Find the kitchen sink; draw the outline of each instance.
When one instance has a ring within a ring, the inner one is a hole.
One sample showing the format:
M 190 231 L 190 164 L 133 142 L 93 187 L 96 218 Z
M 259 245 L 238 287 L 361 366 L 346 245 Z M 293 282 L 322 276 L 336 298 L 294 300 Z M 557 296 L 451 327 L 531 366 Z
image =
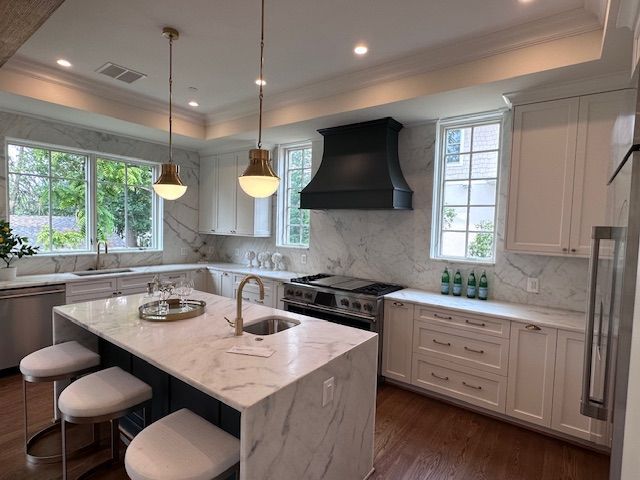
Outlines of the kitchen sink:
M 73 272 L 74 275 L 79 276 L 91 276 L 111 274 L 124 273 L 132 272 L 133 270 L 126 268 L 118 269 L 94 270 L 89 270 L 85 271 Z
M 244 326 L 243 331 L 257 335 L 271 335 L 288 329 L 296 326 L 300 324 L 298 321 L 281 317 L 267 317 L 249 325 Z

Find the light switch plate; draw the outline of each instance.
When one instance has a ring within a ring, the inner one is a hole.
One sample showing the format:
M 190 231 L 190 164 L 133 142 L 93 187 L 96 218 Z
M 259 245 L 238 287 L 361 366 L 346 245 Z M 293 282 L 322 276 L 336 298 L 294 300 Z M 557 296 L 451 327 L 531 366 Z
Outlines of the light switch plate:
M 335 377 L 331 377 L 324 381 L 323 385 L 322 406 L 325 406 L 333 401 L 335 388 Z
M 240 255 L 240 251 L 237 247 L 234 251 L 234 255 L 235 257 L 239 257 Z
M 180 255 L 183 257 L 187 256 L 188 254 L 188 249 L 186 247 L 182 247 L 180 251 Z
M 307 256 L 306 254 L 302 254 L 300 259 L 301 263 L 301 264 L 305 265 L 307 262 Z
M 530 277 L 528 278 L 527 279 L 527 292 L 532 293 L 539 293 L 539 281 L 537 277 Z

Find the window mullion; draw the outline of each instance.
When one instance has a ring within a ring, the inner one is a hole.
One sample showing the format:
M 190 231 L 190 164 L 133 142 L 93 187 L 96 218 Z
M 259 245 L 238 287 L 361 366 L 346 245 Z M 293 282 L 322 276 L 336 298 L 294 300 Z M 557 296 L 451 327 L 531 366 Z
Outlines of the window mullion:
M 48 169 L 49 173 L 48 182 L 48 207 L 49 213 L 48 217 L 49 223 L 49 251 L 53 253 L 53 232 L 52 209 L 52 181 L 51 158 L 51 150 L 47 150 L 48 154 Z

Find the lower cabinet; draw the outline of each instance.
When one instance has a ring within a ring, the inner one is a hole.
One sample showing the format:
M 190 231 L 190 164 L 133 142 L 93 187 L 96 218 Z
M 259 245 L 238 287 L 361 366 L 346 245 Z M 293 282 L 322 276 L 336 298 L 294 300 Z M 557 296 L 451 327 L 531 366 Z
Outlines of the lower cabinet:
M 551 414 L 553 398 L 554 375 L 557 333 L 557 329 L 542 327 L 532 324 L 513 324 L 511 330 L 508 382 L 507 403 L 506 414 L 528 422 L 547 427 L 551 427 Z
M 414 306 L 411 304 L 406 304 L 402 302 L 393 301 L 391 302 L 385 302 L 384 311 L 384 329 L 382 337 L 383 344 L 382 361 L 382 374 L 386 377 L 409 383 L 411 380 Z
M 260 290 L 259 286 L 255 280 L 251 280 L 245 284 L 242 293 L 242 300 L 245 302 L 257 304 L 275 308 L 276 296 L 274 289 L 274 282 L 269 280 L 263 280 L 264 292 L 264 298 L 260 300 Z M 237 290 L 240 283 L 245 276 L 246 275 L 235 275 L 234 280 L 234 287 L 233 298 L 237 298 Z
M 575 332 L 559 331 L 558 334 L 551 427 L 555 430 L 580 438 L 603 445 L 609 445 L 607 423 L 581 415 L 580 408 L 583 368 L 584 335 Z

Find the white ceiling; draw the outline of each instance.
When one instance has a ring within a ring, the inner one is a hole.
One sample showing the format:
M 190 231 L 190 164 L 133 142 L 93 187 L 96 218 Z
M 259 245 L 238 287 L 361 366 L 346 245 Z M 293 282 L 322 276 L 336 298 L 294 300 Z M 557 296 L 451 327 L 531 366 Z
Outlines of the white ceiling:
M 211 114 L 249 100 L 257 94 L 253 80 L 257 77 L 259 10 L 259 0 L 67 0 L 17 53 L 26 60 L 56 67 L 55 60 L 62 57 L 73 62 L 72 73 L 92 81 L 105 82 L 145 97 L 164 101 L 167 94 L 168 44 L 160 35 L 163 25 L 172 25 L 181 31 L 181 37 L 174 47 L 175 103 L 184 106 L 190 96 L 187 88 L 192 85 L 200 90 L 195 96 L 201 105 L 199 112 Z M 266 65 L 267 95 L 289 90 L 412 55 L 426 49 L 501 30 L 584 6 L 584 0 L 431 0 L 267 0 Z M 93 71 L 109 60 L 147 74 L 147 78 L 128 85 L 97 74 Z M 371 51 L 363 58 L 357 58 L 351 51 L 357 42 L 367 43 Z

